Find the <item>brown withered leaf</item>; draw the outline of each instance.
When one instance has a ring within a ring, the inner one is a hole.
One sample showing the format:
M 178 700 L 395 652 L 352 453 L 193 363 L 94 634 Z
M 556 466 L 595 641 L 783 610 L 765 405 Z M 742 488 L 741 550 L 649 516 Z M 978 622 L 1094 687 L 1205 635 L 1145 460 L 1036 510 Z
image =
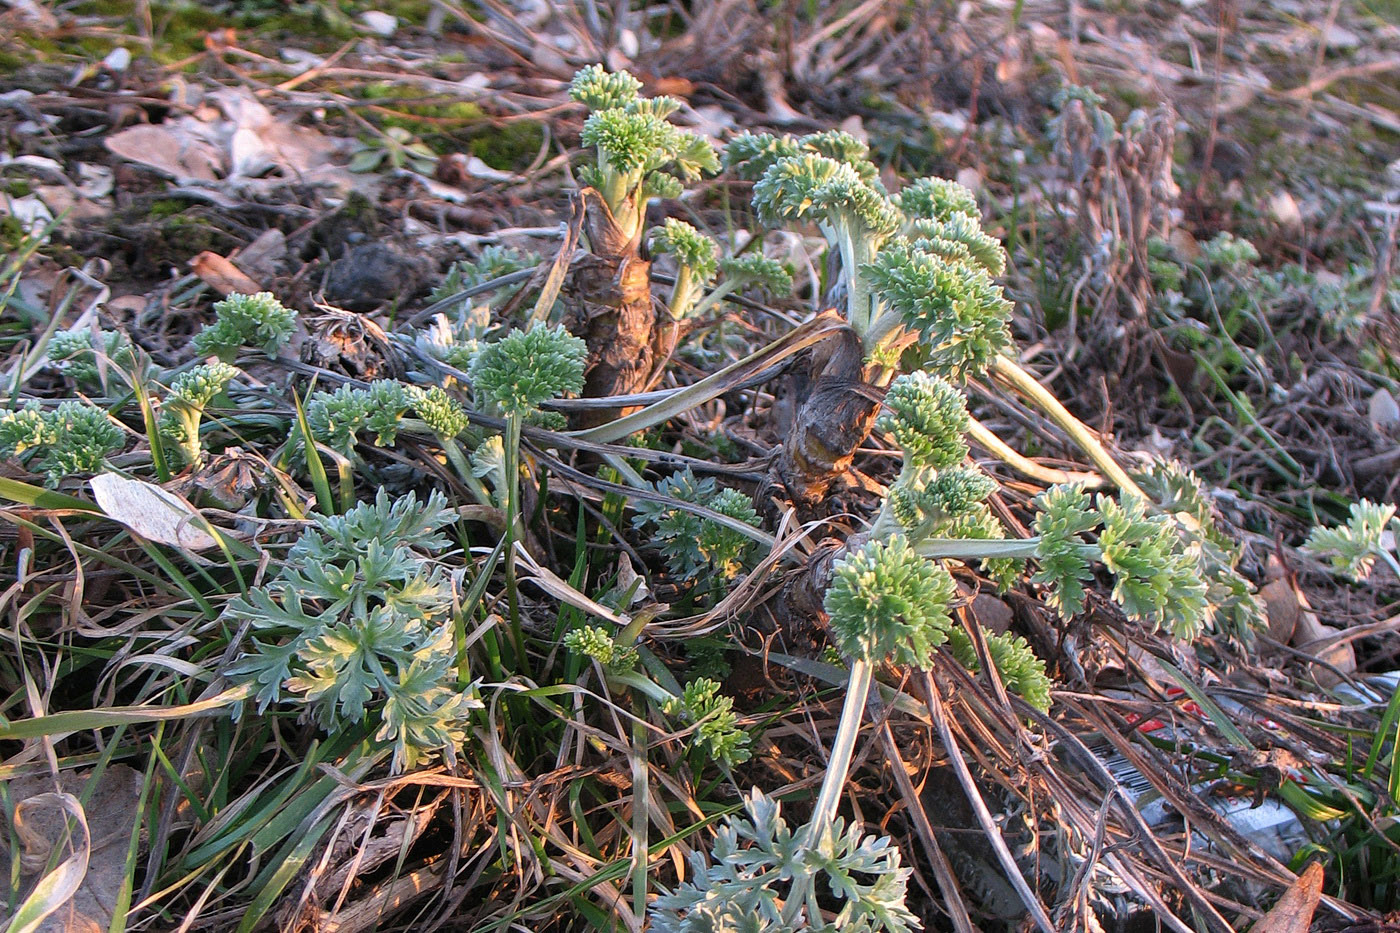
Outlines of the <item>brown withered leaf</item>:
M 195 256 L 190 262 L 191 269 L 199 278 L 216 291 L 225 296 L 236 293 L 243 294 L 253 294 L 263 290 L 259 284 L 244 273 L 228 259 L 212 251 L 204 251 Z
M 1320 862 L 1312 862 L 1292 884 L 1275 905 L 1252 929 L 1254 933 L 1307 933 L 1320 898 L 1324 875 L 1324 871 Z

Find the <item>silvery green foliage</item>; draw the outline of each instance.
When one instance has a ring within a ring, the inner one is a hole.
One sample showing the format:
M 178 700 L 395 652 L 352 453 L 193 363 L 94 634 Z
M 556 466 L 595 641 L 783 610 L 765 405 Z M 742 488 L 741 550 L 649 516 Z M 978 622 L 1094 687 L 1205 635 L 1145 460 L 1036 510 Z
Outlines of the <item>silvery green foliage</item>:
M 949 572 L 941 564 L 919 556 L 901 535 L 886 541 L 872 541 L 837 561 L 823 605 L 830 618 L 830 627 L 841 653 L 850 658 L 875 663 L 885 659 L 925 669 L 931 664 L 933 649 L 945 642 L 952 623 L 949 613 L 957 588 Z
M 799 141 L 800 146 L 821 156 L 850 165 L 865 182 L 877 185 L 878 171 L 869 158 L 869 145 L 844 130 L 825 130 L 802 137 Z
M 990 659 L 1005 687 L 1042 711 L 1049 710 L 1051 683 L 1045 671 L 1045 663 L 1034 654 L 1029 644 L 1022 637 L 1009 633 L 998 633 L 983 629 L 982 633 Z M 954 627 L 949 634 L 949 646 L 955 658 L 970 671 L 977 672 L 981 670 L 981 663 L 971 639 L 961 627 Z
M 96 385 L 99 380 L 98 359 L 91 330 L 84 329 L 76 331 L 58 331 L 51 335 L 46 351 L 49 364 L 57 370 L 71 377 L 81 385 Z M 98 341 L 109 366 L 128 371 L 134 365 L 134 357 L 131 345 L 126 336 L 119 331 L 104 331 L 98 331 Z
M 670 298 L 670 312 L 673 318 L 680 319 L 686 317 L 695 306 L 718 269 L 718 244 L 689 223 L 669 217 L 653 235 L 652 248 L 655 253 L 668 253 L 673 255 L 677 266 L 676 279 Z
M 1093 565 L 1099 558 L 1099 549 L 1081 537 L 1099 526 L 1100 515 L 1093 509 L 1089 494 L 1077 485 L 1057 485 L 1040 494 L 1034 502 L 1039 510 L 1033 526 L 1040 540 L 1037 550 L 1039 568 L 1031 580 L 1049 588 L 1044 601 L 1067 619 L 1083 611 L 1087 594 L 1085 585 L 1093 576 Z
M 996 488 L 995 481 L 977 468 L 958 466 L 940 470 L 918 469 L 904 473 L 890 488 L 885 506 L 898 522 L 907 538 L 915 542 L 928 538 L 993 540 L 1007 538 L 1006 529 L 984 501 Z M 1003 592 L 1017 581 L 1025 562 L 1015 557 L 983 558 L 979 564 Z
M 968 448 L 963 439 L 970 423 L 963 394 L 945 381 L 921 370 L 896 377 L 883 400 L 886 409 L 877 422 L 877 428 L 891 433 L 902 450 L 908 466 L 941 469 L 961 463 L 967 457 Z
M 767 133 L 757 134 L 746 132 L 731 139 L 726 146 L 723 162 L 725 168 L 733 171 L 736 176 L 747 181 L 756 181 L 764 176 L 767 170 L 778 161 L 800 155 L 804 152 L 804 146 L 791 136 L 778 136 Z
M 885 191 L 862 143 L 839 131 L 794 139 L 745 134 L 730 142 L 725 161 L 741 177 L 755 179 L 753 205 L 761 218 L 771 223 L 814 221 L 841 259 L 842 284 L 847 292 L 847 320 L 863 340 L 868 360 L 897 369 L 903 352 L 916 338 L 924 343 L 932 368 L 958 380 L 981 371 L 1010 341 L 1007 324 L 1012 306 L 991 279 L 1005 270 L 1003 247 L 982 229 L 973 193 L 955 182 L 928 177 L 910 185 L 894 199 Z
M 972 511 L 996 489 L 995 481 L 977 468 L 957 466 L 936 470 L 919 470 L 907 478 L 903 477 L 890 488 L 889 501 L 893 512 L 910 538 L 945 537 L 935 530 L 945 522 Z
M 160 427 L 163 434 L 176 443 L 186 464 L 198 464 L 203 456 L 199 433 L 204 410 L 240 372 L 229 364 L 217 361 L 210 364 L 199 365 L 179 375 L 171 382 L 169 394 L 161 405 Z
M 235 680 L 253 684 L 259 713 L 275 703 L 295 701 L 327 732 L 367 720 L 377 724 L 376 740 L 391 744 L 396 772 L 440 753 L 450 761 L 467 736 L 468 712 L 481 704 L 460 688 L 451 621 L 455 585 L 445 569 L 428 555 L 444 552 L 451 542 L 440 530 L 456 518 L 443 496 L 436 491 L 421 505 L 414 494 L 393 501 L 381 488 L 374 503 L 363 503 L 340 516 L 318 516 L 292 548 L 274 580 L 231 601 L 222 617 L 233 625 L 249 623 L 254 633 L 251 647 L 228 671 Z
M 469 315 L 454 323 L 446 314 L 436 314 L 428 328 L 415 336 L 415 346 L 421 352 L 462 372 L 467 372 L 481 345 L 480 335 L 489 321 L 489 309 L 483 308 L 480 325 L 475 317 Z
M 1377 557 L 1387 557 L 1382 535 L 1394 519 L 1397 508 L 1393 505 L 1375 503 L 1364 499 L 1350 506 L 1350 516 L 1346 524 L 1329 528 L 1319 526 L 1311 530 L 1302 548 L 1312 556 L 1327 559 L 1335 572 L 1358 582 L 1368 577 Z
M 386 447 L 395 443 L 402 418 L 413 402 L 408 388 L 395 380 L 377 380 L 367 389 L 344 385 L 331 392 L 317 392 L 306 405 L 307 422 L 317 440 L 349 457 L 353 455 L 358 436 L 363 432 L 373 433 L 375 446 Z
M 667 121 L 681 104 L 669 97 L 646 99 L 639 97 L 640 82 L 625 72 L 607 73 L 600 65 L 592 65 L 576 74 L 570 89 L 571 97 L 591 110 L 582 132 L 582 142 L 596 151 L 596 164 L 580 168 L 581 181 L 600 192 L 625 231 L 639 228 L 643 205 L 650 197 L 677 197 L 681 191 L 682 181 L 694 181 L 706 172 L 717 171 L 719 162 L 713 147 L 704 139 Z
M 62 403 L 52 410 L 44 411 L 34 402 L 19 410 L 0 410 L 0 456 L 16 456 L 33 463 L 44 472 L 46 486 L 56 487 L 64 478 L 74 474 L 94 474 L 103 470 L 107 456 L 121 448 L 126 440 L 121 430 L 102 409 L 75 400 Z
M 1202 574 L 1207 586 L 1207 598 L 1218 624 L 1243 637 L 1265 624 L 1265 614 L 1250 585 L 1236 570 L 1244 549 L 1219 527 L 1216 510 L 1212 506 L 1202 482 L 1195 474 L 1174 462 L 1157 462 L 1145 473 L 1136 477 L 1144 490 L 1163 512 L 1177 518 L 1176 526 L 1185 548 L 1198 548 Z
M 464 407 L 440 386 L 434 386 L 425 390 L 419 387 L 410 387 L 409 393 L 413 409 L 433 433 L 441 438 L 451 440 L 467 430 L 470 424 L 470 419 Z
M 861 166 L 810 152 L 773 162 L 754 186 L 754 205 L 763 218 L 771 222 L 809 220 L 839 232 L 847 238 L 877 249 L 880 241 L 896 232 L 905 219 L 898 208 L 868 172 L 862 172 Z
M 642 83 L 624 70 L 609 74 L 601 64 L 593 64 L 582 69 L 574 75 L 570 87 L 570 97 L 594 111 L 625 107 L 637 99 Z
M 492 244 L 483 248 L 476 260 L 462 260 L 454 263 L 441 283 L 430 293 L 429 300 L 433 303 L 450 298 L 463 291 L 512 273 L 531 267 L 535 263 L 518 250 L 507 246 Z M 510 286 L 494 292 L 497 298 L 504 299 L 520 286 Z
M 697 678 L 686 685 L 681 696 L 675 697 L 663 704 L 663 710 L 667 715 L 695 726 L 690 743 L 711 759 L 727 768 L 750 759 L 750 736 L 739 727 L 737 715 L 733 711 L 733 699 L 720 693 L 720 683 L 706 678 Z
M 962 465 L 969 451 L 963 437 L 970 421 L 962 393 L 944 380 L 921 371 L 898 376 L 889 388 L 878 427 L 891 433 L 905 455 L 901 473 L 891 486 L 876 526 L 881 533 L 889 528 L 888 516 L 893 518 L 909 541 L 917 542 L 925 538 L 1001 539 L 1007 535 L 1004 527 L 984 502 L 996 488 L 995 482 L 978 468 Z M 1019 574 L 1023 562 L 1014 558 L 982 559 L 981 565 L 1002 590 L 1010 588 Z
M 732 284 L 732 290 L 755 288 L 777 295 L 784 295 L 792 291 L 793 283 L 791 273 L 779 262 L 757 253 L 748 253 L 734 257 L 726 257 L 719 262 L 719 270 L 727 282 Z
M 878 298 L 902 319 L 904 326 L 917 333 L 929 350 L 928 367 L 957 381 L 980 374 L 1011 341 L 1008 324 L 1013 306 L 981 263 L 962 261 L 925 248 L 900 236 L 888 243 L 864 269 Z
M 655 933 L 868 933 L 900 933 L 921 928 L 921 921 L 906 908 L 907 882 L 913 870 L 901 867 L 900 853 L 889 838 L 864 834 L 858 824 L 848 827 L 838 818 L 813 840 L 804 840 L 805 830 L 792 831 L 781 817 L 780 804 L 756 789 L 745 800 L 745 817 L 729 816 L 719 830 L 708 860 L 698 852 L 692 855 L 692 879 L 655 901 L 651 917 Z M 833 921 L 825 922 L 816 892 L 829 891 L 833 899 L 827 907 L 838 910 Z
M 1167 515 L 1147 513 L 1145 503 L 1137 497 L 1124 495 L 1120 502 L 1100 494 L 1097 504 L 1104 523 L 1098 541 L 1102 561 L 1116 579 L 1112 595 L 1130 619 L 1146 621 L 1156 628 L 1164 628 L 1183 640 L 1192 640 L 1212 618 L 1212 609 L 1206 598 L 1206 586 L 1201 572 L 1199 546 L 1182 544 L 1174 522 Z
M 642 500 L 637 503 L 634 524 L 638 529 L 651 525 L 672 573 L 686 581 L 709 573 L 715 586 L 721 586 L 744 572 L 754 548 L 753 540 L 732 528 L 661 502 Z M 755 527 L 761 524 L 751 498 L 737 489 L 719 488 L 713 478 L 698 479 L 689 469 L 655 483 L 655 491 L 668 498 L 704 506 Z
M 677 264 L 689 269 L 698 283 L 703 284 L 712 279 L 718 267 L 718 246 L 714 240 L 687 222 L 668 217 L 661 227 L 653 234 L 652 245 L 653 252 L 674 254 Z
M 1220 270 L 1238 271 L 1259 261 L 1260 255 L 1256 247 L 1248 239 L 1237 237 L 1227 231 L 1223 231 L 1201 246 L 1201 258 L 1206 264 Z
M 31 402 L 21 409 L 0 411 L 0 450 L 7 456 L 20 456 L 37 448 L 46 442 L 46 419 L 45 414 L 37 402 Z
M 903 211 L 911 218 L 938 222 L 945 221 L 957 213 L 977 217 L 979 213 L 976 197 L 972 191 L 956 181 L 934 177 L 925 177 L 907 185 L 899 192 L 898 201 Z
M 1112 596 L 1129 618 L 1149 623 L 1153 628 L 1164 628 L 1183 640 L 1191 640 L 1212 620 L 1214 609 L 1208 600 L 1201 544 L 1183 540 L 1175 521 L 1163 513 L 1149 513 L 1143 500 L 1126 495 L 1121 502 L 1100 494 L 1092 504 L 1087 493 L 1078 486 L 1062 485 L 1049 489 L 1035 500 L 1040 510 L 1035 523 L 1039 569 L 1031 579 L 1050 588 L 1045 601 L 1067 617 L 1084 610 L 1085 584 L 1092 576 L 1092 564 L 1100 561 L 1115 576 Z M 1098 530 L 1097 542 L 1089 543 L 1082 535 Z
M 561 326 L 550 327 L 539 323 L 528 330 L 517 330 L 481 349 L 473 360 L 470 372 L 474 396 L 479 406 L 488 413 L 512 416 L 556 425 L 563 419 L 555 413 L 541 412 L 539 406 L 544 402 L 563 396 L 576 394 L 582 390 L 587 352 L 585 341 L 570 334 Z
M 604 628 L 592 626 L 582 626 L 567 633 L 563 639 L 563 643 L 570 651 L 587 657 L 613 672 L 635 669 L 639 659 L 638 651 L 630 646 L 620 646 Z
M 227 361 L 242 347 L 259 347 L 272 358 L 289 342 L 295 327 L 297 317 L 295 312 L 287 308 L 270 293 L 260 292 L 255 294 L 233 294 L 214 305 L 217 320 L 194 336 L 193 345 L 196 353 L 202 356 L 215 355 Z
M 941 256 L 947 260 L 974 264 L 982 268 L 993 278 L 1004 274 L 1006 266 L 1006 253 L 1001 243 L 982 228 L 979 218 L 973 214 L 954 213 L 941 220 L 917 219 L 910 224 L 910 232 L 915 248 Z

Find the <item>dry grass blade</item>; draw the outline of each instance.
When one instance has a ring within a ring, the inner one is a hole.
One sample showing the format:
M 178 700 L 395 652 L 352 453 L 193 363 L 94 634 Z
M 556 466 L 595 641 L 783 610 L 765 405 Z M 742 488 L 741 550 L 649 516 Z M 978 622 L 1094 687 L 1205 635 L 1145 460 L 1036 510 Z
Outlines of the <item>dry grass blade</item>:
M 939 691 L 931 676 L 926 675 L 924 680 L 925 694 L 932 718 L 959 782 L 971 805 L 980 827 L 993 848 L 1007 878 L 1016 890 L 1030 918 L 1043 933 L 1054 933 L 1055 927 L 1038 895 L 1030 889 L 1008 848 L 962 756 L 962 752 L 948 724 L 948 714 Z

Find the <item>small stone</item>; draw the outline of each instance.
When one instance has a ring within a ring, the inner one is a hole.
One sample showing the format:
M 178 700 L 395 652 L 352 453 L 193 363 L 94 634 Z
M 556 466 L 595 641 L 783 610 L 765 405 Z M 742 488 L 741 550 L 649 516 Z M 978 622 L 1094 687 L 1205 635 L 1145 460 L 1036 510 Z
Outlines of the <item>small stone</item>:
M 969 167 L 964 167 L 957 172 L 955 180 L 962 185 L 975 193 L 980 192 L 983 185 L 983 177 L 977 168 Z
M 1357 33 L 1340 25 L 1333 23 L 1326 32 L 1326 46 L 1332 50 L 1353 50 L 1360 46 L 1361 40 Z
M 620 31 L 618 39 L 618 48 L 625 57 L 630 60 L 635 60 L 640 51 L 640 42 L 636 33 L 630 29 L 624 29 Z
M 381 11 L 370 10 L 362 13 L 359 18 L 361 23 L 371 32 L 383 38 L 391 37 L 396 31 L 398 27 L 398 18 L 392 15 Z
M 421 264 L 389 245 L 377 241 L 355 246 L 329 267 L 325 292 L 327 300 L 338 307 L 353 311 L 368 311 L 397 300 L 405 300 L 415 294 L 422 282 L 424 273 Z
M 1269 198 L 1268 209 L 1273 218 L 1282 226 L 1289 229 L 1295 229 L 1302 226 L 1302 215 L 1298 203 L 1289 192 L 1281 190 L 1276 192 Z
M 985 628 L 998 634 L 1005 634 L 1009 629 L 1014 613 L 1010 606 L 1001 599 L 986 593 L 979 593 L 973 600 L 971 606 L 974 617 Z
M 116 47 L 103 59 L 102 66 L 113 72 L 123 72 L 128 68 L 132 60 L 132 53 L 124 47 Z
M 1371 396 L 1368 406 L 1368 419 L 1373 429 L 1378 433 L 1385 433 L 1400 422 L 1400 405 L 1387 389 L 1380 388 Z

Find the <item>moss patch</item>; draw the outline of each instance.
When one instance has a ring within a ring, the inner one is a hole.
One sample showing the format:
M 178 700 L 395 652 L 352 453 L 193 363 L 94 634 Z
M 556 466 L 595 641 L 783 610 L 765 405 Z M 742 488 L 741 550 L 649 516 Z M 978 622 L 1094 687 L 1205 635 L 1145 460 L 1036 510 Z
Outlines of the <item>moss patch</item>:
M 513 121 L 503 125 L 495 127 L 474 136 L 469 143 L 469 151 L 495 169 L 508 170 L 524 168 L 534 160 L 543 144 L 544 134 L 541 124 L 531 121 Z

